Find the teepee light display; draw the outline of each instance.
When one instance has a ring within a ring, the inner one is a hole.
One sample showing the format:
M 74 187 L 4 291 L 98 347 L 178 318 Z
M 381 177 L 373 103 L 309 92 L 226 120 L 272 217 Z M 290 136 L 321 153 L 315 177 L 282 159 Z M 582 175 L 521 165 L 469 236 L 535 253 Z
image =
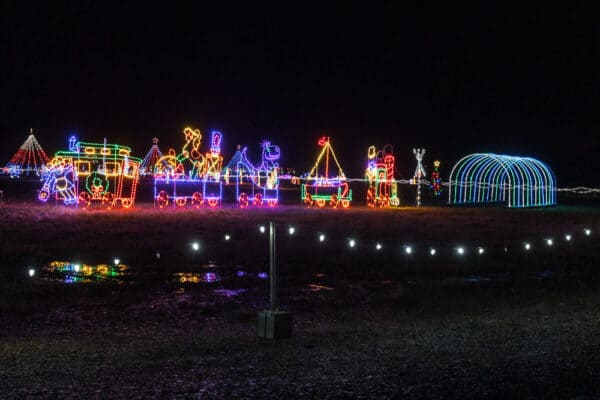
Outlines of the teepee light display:
M 158 146 L 159 139 L 155 137 L 153 140 L 153 144 L 151 148 L 144 158 L 140 167 L 140 174 L 147 175 L 153 175 L 155 166 L 159 159 L 163 158 L 163 155 Z
M 39 175 L 49 161 L 49 158 L 33 134 L 33 129 L 30 129 L 30 133 L 28 137 L 18 150 L 3 169 L 4 173 L 8 174 L 12 177 L 18 177 L 22 175 L 27 175 L 34 174 Z

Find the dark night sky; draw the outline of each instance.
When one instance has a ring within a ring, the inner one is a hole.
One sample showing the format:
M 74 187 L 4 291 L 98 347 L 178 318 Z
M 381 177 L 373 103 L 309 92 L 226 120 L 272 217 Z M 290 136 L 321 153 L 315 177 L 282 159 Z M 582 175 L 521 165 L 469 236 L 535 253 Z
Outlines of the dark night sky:
M 261 9 L 257 3 L 201 6 L 174 2 L 158 7 L 89 1 L 57 2 L 42 7 L 36 3 L 2 1 L 0 12 L 0 134 L 0 164 L 4 164 L 26 137 L 30 126 L 49 154 L 64 147 L 71 132 L 86 140 L 107 140 L 131 146 L 141 158 L 151 146 L 151 138 L 158 135 L 162 151 L 183 145 L 182 128 L 190 123 L 204 132 L 203 151 L 207 150 L 210 130 L 223 131 L 223 152 L 226 162 L 238 143 L 249 146 L 250 156 L 257 156 L 260 141 L 266 137 L 282 147 L 282 164 L 308 171 L 317 153 L 316 138 L 324 133 L 330 136 L 347 175 L 362 177 L 367 145 L 394 145 L 400 176 L 406 179 L 414 171 L 413 147 L 425 147 L 428 170 L 434 158 L 442 159 L 445 180 L 453 163 L 470 152 L 488 152 L 533 156 L 551 165 L 561 186 L 600 185 L 600 176 L 594 164 L 599 149 L 599 14 L 594 2 L 564 2 L 562 7 L 480 6 L 376 6 L 282 4 Z

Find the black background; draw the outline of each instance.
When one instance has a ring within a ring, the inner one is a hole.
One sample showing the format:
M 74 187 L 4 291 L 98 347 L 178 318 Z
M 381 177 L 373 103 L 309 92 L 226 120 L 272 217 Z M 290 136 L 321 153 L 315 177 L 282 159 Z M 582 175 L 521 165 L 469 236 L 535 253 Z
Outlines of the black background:
M 28 2 L 1 2 L 0 105 L 0 164 L 4 164 L 26 138 L 30 126 L 49 155 L 67 146 L 68 136 L 74 133 L 84 141 L 107 141 L 132 146 L 135 155 L 143 157 L 157 135 L 162 150 L 183 145 L 182 128 L 188 124 L 200 128 L 204 135 L 202 151 L 208 151 L 210 130 L 222 130 L 225 163 L 239 144 L 248 146 L 251 158 L 258 158 L 260 140 L 267 138 L 282 148 L 282 165 L 308 172 L 318 152 L 317 137 L 328 134 L 348 177 L 362 177 L 368 145 L 392 143 L 396 152 L 398 177 L 410 178 L 416 167 L 412 147 L 426 147 L 425 166 L 429 173 L 434 158 L 442 160 L 442 177 L 446 180 L 452 165 L 462 156 L 478 151 L 535 157 L 547 163 L 557 175 L 559 186 L 598 185 L 600 176 L 595 165 L 598 143 L 599 14 L 593 2 L 564 2 L 560 7 L 511 5 L 461 6 L 452 1 L 443 6 L 431 3 L 420 6 L 365 2 L 362 6 L 281 2 L 276 7 L 262 2 L 208 4 L 173 2 L 155 7 L 143 3 L 57 2 L 42 5 Z

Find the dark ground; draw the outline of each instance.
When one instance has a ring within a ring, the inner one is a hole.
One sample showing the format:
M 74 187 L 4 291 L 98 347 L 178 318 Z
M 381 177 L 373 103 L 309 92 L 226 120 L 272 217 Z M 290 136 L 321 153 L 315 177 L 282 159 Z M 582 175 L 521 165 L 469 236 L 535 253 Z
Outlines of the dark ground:
M 347 210 L 320 210 L 286 207 L 276 210 L 154 210 L 146 203 L 131 211 L 77 211 L 29 202 L 6 202 L 0 209 L 0 256 L 2 280 L 0 294 L 0 397 L 10 399 L 35 398 L 185 398 L 586 398 L 600 397 L 600 290 L 598 274 L 598 240 L 600 209 L 594 206 L 523 210 L 435 207 L 374 210 L 357 207 Z M 266 237 L 258 233 L 258 225 L 272 219 L 279 224 L 278 252 L 280 305 L 294 314 L 293 338 L 275 342 L 256 337 L 256 311 L 268 308 L 268 280 L 256 278 L 257 272 L 268 271 Z M 71 284 L 44 278 L 42 266 L 55 259 L 107 264 L 117 255 L 131 268 L 127 279 Z M 183 283 L 172 277 L 177 272 L 202 273 L 213 270 L 223 278 L 217 282 Z M 468 249 L 464 259 L 453 252 L 459 243 Z M 195 255 L 190 249 L 191 240 L 199 240 L 202 249 Z M 40 274 L 30 279 L 25 271 L 32 265 Z M 403 253 L 405 243 L 415 247 L 411 257 Z M 328 235 L 323 245 L 316 240 L 319 231 Z M 531 253 L 522 251 L 525 240 L 533 244 Z M 435 258 L 427 254 L 430 245 L 439 249 Z M 346 240 L 356 238 L 357 248 L 350 250 Z M 297 229 L 292 237 L 284 231 L 289 224 Z M 552 248 L 543 245 L 548 236 L 556 241 Z M 486 247 L 485 255 L 476 255 L 476 246 Z M 383 252 L 374 251 L 375 242 L 383 243 Z M 250 277 L 234 276 L 242 268 Z M 583 228 L 592 228 L 592 236 L 583 235 Z M 233 239 L 225 244 L 223 234 L 229 233 Z M 563 238 L 566 232 L 574 235 L 569 243 Z

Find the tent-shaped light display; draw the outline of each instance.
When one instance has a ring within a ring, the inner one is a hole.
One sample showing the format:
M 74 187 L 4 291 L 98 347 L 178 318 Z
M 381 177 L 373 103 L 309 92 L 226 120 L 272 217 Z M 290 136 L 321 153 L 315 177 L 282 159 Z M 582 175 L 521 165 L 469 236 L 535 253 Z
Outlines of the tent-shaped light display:
M 140 168 L 140 174 L 145 175 L 153 175 L 154 171 L 154 167 L 160 158 L 164 157 L 158 146 L 159 139 L 155 137 L 153 140 L 153 144 L 151 148 L 142 161 Z
M 12 177 L 18 177 L 22 175 L 28 175 L 33 174 L 40 175 L 48 162 L 49 158 L 33 134 L 33 129 L 30 129 L 30 133 L 28 137 L 13 156 L 4 168 L 2 169 L 3 173 L 10 175 Z
M 449 182 L 449 202 L 453 204 L 474 203 L 505 202 L 508 207 L 530 207 L 547 206 L 556 204 L 556 179 L 551 169 L 543 163 L 533 158 L 491 154 L 492 153 L 479 153 L 468 155 L 459 160 L 452 169 Z

